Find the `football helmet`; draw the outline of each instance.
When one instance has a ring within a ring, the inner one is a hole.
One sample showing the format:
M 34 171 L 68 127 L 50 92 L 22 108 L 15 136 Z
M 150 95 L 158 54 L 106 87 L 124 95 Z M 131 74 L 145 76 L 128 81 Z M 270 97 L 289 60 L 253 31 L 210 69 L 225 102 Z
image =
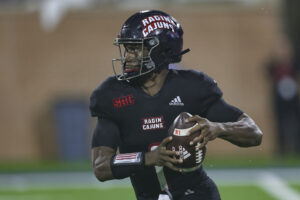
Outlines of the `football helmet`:
M 119 47 L 120 58 L 114 59 L 112 61 L 113 70 L 118 80 L 128 80 L 142 76 L 150 72 L 159 71 L 165 68 L 168 68 L 169 63 L 176 63 L 181 61 L 181 56 L 185 53 L 189 51 L 189 49 L 182 51 L 183 41 L 183 29 L 176 19 L 164 12 L 156 10 L 148 10 L 144 11 L 141 11 L 128 18 L 122 26 L 121 30 L 118 36 L 114 41 L 114 45 Z M 140 56 L 136 56 L 135 62 L 129 61 L 128 60 L 129 49 L 132 47 L 139 50 Z M 118 62 L 120 69 L 118 74 L 116 64 Z

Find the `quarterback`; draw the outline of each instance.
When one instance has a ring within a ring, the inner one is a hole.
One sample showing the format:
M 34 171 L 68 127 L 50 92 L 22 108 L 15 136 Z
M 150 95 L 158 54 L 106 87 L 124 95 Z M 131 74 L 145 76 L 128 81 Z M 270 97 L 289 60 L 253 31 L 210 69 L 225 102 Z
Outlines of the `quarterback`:
M 104 181 L 129 177 L 138 200 L 154 200 L 161 199 L 163 195 L 169 199 L 180 200 L 219 200 L 220 196 L 216 185 L 206 174 L 201 166 L 195 170 L 187 172 L 179 167 L 183 160 L 178 156 L 180 152 L 167 150 L 166 146 L 173 140 L 172 136 L 168 136 L 168 129 L 178 115 L 183 112 L 187 112 L 193 114 L 185 121 L 198 123 L 191 131 L 200 133 L 188 144 L 197 148 L 202 148 L 209 142 L 217 138 L 221 138 L 241 147 L 248 147 L 260 145 L 262 138 L 262 132 L 251 118 L 238 108 L 226 103 L 222 97 L 222 93 L 215 80 L 202 72 L 191 70 L 180 70 L 169 68 L 170 63 L 180 63 L 182 55 L 190 50 L 182 50 L 183 42 L 183 29 L 176 19 L 164 12 L 155 10 L 149 10 L 136 13 L 129 17 L 122 26 L 121 31 L 113 43 L 118 47 L 121 57 L 113 60 L 112 64 L 116 76 L 109 77 L 96 88 L 90 97 L 90 109 L 92 117 L 97 117 L 98 121 L 92 139 L 92 158 L 94 173 L 99 181 Z

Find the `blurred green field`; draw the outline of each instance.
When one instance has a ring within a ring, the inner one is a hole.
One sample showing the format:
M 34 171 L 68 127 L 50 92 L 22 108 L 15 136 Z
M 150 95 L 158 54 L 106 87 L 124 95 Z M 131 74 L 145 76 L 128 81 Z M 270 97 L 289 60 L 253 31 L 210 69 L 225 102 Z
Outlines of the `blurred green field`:
M 71 188 L 67 185 L 53 190 L 53 187 L 42 189 L 31 188 L 30 186 L 25 188 L 16 186 L 9 189 L 0 188 L 0 200 L 86 200 L 134 200 L 135 196 L 132 188 L 126 187 L 100 188 L 100 182 L 99 184 L 99 188 L 92 187 L 90 188 L 82 183 L 84 187 Z M 268 172 L 269 167 L 284 168 L 288 171 L 291 170 L 287 167 L 300 167 L 300 161 L 299 156 L 292 156 L 290 157 L 278 158 L 262 157 L 252 158 L 248 157 L 240 158 L 212 158 L 205 160 L 204 167 L 209 170 L 212 169 L 227 169 L 260 168 Z M 56 162 L 58 161 L 49 162 L 43 161 L 45 162 L 22 162 L 14 163 L 12 162 L 0 163 L 0 175 L 16 176 L 21 175 L 18 173 L 33 173 L 40 172 L 44 173 L 53 172 L 68 172 L 72 171 L 79 172 L 83 171 L 88 172 L 92 172 L 92 169 L 90 161 L 82 162 Z M 227 182 L 218 185 L 222 199 L 223 200 L 278 200 L 258 185 L 246 181 L 240 185 L 227 185 Z M 300 180 L 293 182 L 285 182 L 300 195 Z
M 48 200 L 52 199 L 59 200 L 81 200 L 85 199 L 92 200 L 131 200 L 135 199 L 134 193 L 131 188 L 116 188 L 112 189 L 55 189 L 39 190 L 15 191 L 11 190 L 7 191 L 0 191 L 0 199 L 3 200 Z M 220 191 L 222 199 L 235 200 L 241 200 L 239 199 L 248 200 L 254 200 L 252 199 L 261 200 L 274 200 L 274 199 L 258 187 L 251 185 L 247 186 L 219 186 Z
M 283 157 L 275 156 L 276 157 L 268 156 L 257 156 L 225 156 L 220 157 L 208 156 L 205 159 L 203 165 L 205 169 L 228 168 L 257 168 L 280 167 L 300 167 L 300 155 L 287 155 Z M 35 161 L 37 162 L 29 161 L 23 161 L 15 162 L 9 161 L 3 162 L 5 161 L 0 162 L 0 173 L 5 173 L 28 172 L 39 172 L 62 171 L 92 171 L 92 165 L 90 160 L 79 162 L 73 162 L 51 161 Z
M 300 183 L 298 184 L 290 184 L 293 189 L 299 192 L 300 195 Z M 299 181 L 300 181 L 300 180 L 299 179 Z
M 133 189 L 129 188 L 122 188 L 100 189 L 93 188 L 89 189 L 32 189 L 24 191 L 20 190 L 0 190 L 0 200 L 81 200 L 85 199 L 92 200 L 131 200 L 135 199 Z M 254 200 L 277 200 L 271 196 L 259 187 L 254 185 L 232 186 L 219 186 L 220 193 L 223 200 Z M 292 187 L 297 190 L 300 195 L 300 184 L 293 184 Z
M 102 189 L 79 189 L 47 189 L 39 190 L 35 189 L 23 191 L 10 190 L 4 191 L 0 191 L 0 200 L 102 200 L 119 199 L 126 200 L 130 200 L 134 199 L 134 191 L 130 188 L 124 188 Z

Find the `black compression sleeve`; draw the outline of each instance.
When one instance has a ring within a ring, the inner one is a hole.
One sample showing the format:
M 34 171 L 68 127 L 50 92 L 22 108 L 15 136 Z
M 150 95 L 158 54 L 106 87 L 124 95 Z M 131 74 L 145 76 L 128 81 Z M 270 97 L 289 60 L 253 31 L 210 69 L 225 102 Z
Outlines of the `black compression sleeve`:
M 240 109 L 226 103 L 223 99 L 220 99 L 215 102 L 207 109 L 206 116 L 207 119 L 214 122 L 232 122 L 237 121 L 238 117 L 244 112 L 240 110 Z

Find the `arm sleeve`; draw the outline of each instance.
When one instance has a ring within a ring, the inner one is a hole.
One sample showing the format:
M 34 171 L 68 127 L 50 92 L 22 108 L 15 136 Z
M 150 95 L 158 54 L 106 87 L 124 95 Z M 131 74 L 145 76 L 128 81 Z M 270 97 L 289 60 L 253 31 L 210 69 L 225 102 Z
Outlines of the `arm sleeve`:
M 240 109 L 228 104 L 221 98 L 220 98 L 212 104 L 209 107 L 206 111 L 206 118 L 211 121 L 216 122 L 232 122 L 237 121 L 237 120 L 242 113 L 243 115 L 243 111 L 240 110 Z
M 92 148 L 100 146 L 105 146 L 110 147 L 116 150 L 119 145 L 120 141 L 120 133 L 117 124 L 110 120 L 102 118 L 98 118 L 98 121 L 95 129 L 93 134 L 92 141 Z

